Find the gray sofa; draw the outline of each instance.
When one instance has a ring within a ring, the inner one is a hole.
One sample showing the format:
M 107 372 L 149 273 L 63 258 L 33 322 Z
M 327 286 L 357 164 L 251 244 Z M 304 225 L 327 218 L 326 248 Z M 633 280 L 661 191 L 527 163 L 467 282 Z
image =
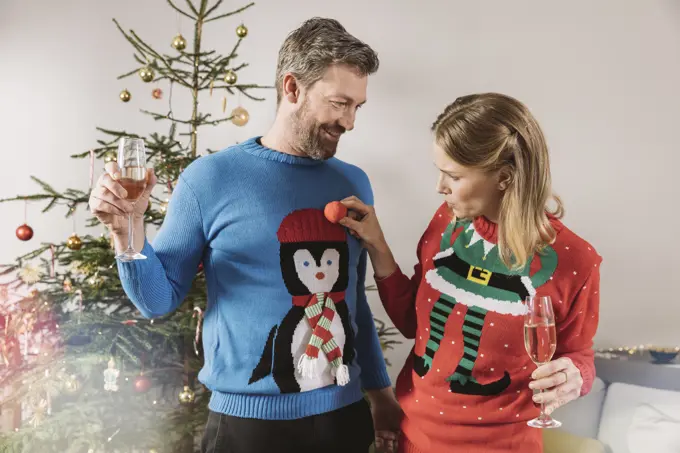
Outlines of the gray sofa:
M 597 378 L 590 394 L 555 411 L 553 417 L 563 422 L 562 428 L 545 433 L 546 453 L 570 452 L 575 453 L 680 453 L 680 364 L 656 365 L 641 357 L 633 357 L 628 360 L 596 358 Z

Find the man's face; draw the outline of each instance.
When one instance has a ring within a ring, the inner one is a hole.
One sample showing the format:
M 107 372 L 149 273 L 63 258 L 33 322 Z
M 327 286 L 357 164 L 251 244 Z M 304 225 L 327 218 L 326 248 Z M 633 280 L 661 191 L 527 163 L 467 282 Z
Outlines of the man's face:
M 297 149 L 315 160 L 327 160 L 335 155 L 340 137 L 345 132 L 353 129 L 357 110 L 365 103 L 368 77 L 359 75 L 351 67 L 340 65 L 333 65 L 326 70 L 325 76 L 310 87 L 301 89 L 300 105 L 292 115 L 292 125 Z

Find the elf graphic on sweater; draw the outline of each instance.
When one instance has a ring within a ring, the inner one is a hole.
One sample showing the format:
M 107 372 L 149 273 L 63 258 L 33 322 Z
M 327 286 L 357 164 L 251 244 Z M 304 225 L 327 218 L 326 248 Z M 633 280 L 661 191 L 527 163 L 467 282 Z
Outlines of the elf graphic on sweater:
M 522 270 L 510 270 L 500 259 L 497 244 L 486 241 L 475 229 L 471 221 L 460 221 L 448 226 L 441 239 L 440 250 L 433 258 L 434 268 L 426 273 L 425 278 L 429 285 L 440 293 L 439 299 L 434 305 L 430 314 L 429 336 L 424 356 L 415 356 L 414 369 L 419 376 L 424 376 L 431 370 L 433 361 L 444 335 L 446 322 L 458 303 L 467 307 L 462 328 L 462 333 L 464 344 L 463 355 L 454 371 L 447 379 L 452 393 L 474 395 L 494 395 L 502 392 L 512 383 L 508 371 L 499 371 L 500 377 L 484 385 L 474 378 L 474 367 L 483 341 L 482 333 L 487 313 L 491 311 L 504 315 L 522 316 L 526 313 L 523 303 L 526 297 L 536 295 L 536 289 L 548 281 L 557 267 L 557 255 L 551 247 L 547 246 L 540 256 L 540 269 L 529 276 L 530 260 Z M 454 231 L 460 226 L 464 231 L 451 243 Z
M 253 371 L 249 385 L 271 374 L 282 393 L 303 392 L 335 384 L 343 386 L 349 383 L 349 365 L 354 357 L 354 336 L 345 297 L 348 281 L 349 250 L 344 228 L 329 222 L 320 209 L 301 209 L 290 213 L 281 223 L 277 235 L 280 245 L 280 261 L 283 280 L 292 298 L 291 308 L 280 324 L 271 329 L 260 361 Z

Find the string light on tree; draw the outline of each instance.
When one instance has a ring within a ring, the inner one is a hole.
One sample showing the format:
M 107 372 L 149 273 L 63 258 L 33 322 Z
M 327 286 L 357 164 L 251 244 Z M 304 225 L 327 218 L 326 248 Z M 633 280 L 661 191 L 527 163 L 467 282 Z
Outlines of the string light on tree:
M 64 388 L 66 392 L 72 394 L 76 393 L 79 389 L 80 387 L 80 383 L 76 376 L 75 375 L 71 375 L 64 380 Z
M 159 208 L 161 213 L 164 214 L 167 212 L 168 204 L 169 204 L 169 200 L 167 197 L 164 201 L 160 203 L 160 208 Z
M 185 405 L 193 403 L 195 400 L 195 392 L 188 387 L 189 386 L 184 386 L 183 390 L 179 395 L 179 399 L 180 403 L 185 404 Z

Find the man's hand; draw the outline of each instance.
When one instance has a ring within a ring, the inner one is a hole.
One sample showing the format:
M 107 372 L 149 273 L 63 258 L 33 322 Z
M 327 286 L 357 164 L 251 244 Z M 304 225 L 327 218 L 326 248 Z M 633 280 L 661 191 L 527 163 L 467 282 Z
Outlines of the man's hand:
M 385 389 L 369 391 L 367 393 L 370 402 L 375 432 L 375 445 L 377 453 L 396 453 L 398 450 L 398 442 L 400 434 L 400 428 L 403 417 L 403 413 L 391 387 Z
M 157 181 L 153 168 L 147 169 L 147 182 L 145 190 L 137 200 L 127 200 L 127 190 L 120 184 L 121 172 L 116 162 L 108 162 L 105 167 L 106 171 L 99 179 L 91 191 L 89 203 L 92 214 L 113 233 L 123 235 L 127 234 L 128 226 L 128 216 L 132 214 L 135 219 L 142 219 L 148 207 L 150 195 Z

